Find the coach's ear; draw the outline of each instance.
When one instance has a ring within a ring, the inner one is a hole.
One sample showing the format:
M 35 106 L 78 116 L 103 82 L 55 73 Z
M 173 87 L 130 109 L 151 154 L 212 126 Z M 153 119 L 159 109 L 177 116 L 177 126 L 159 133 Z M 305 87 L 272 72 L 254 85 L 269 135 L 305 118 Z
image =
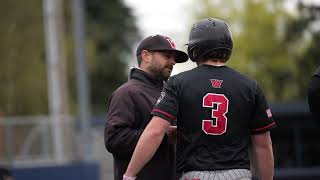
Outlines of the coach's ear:
M 151 53 L 148 51 L 147 50 L 143 50 L 141 53 L 141 56 L 142 62 L 147 63 L 149 63 L 151 60 Z

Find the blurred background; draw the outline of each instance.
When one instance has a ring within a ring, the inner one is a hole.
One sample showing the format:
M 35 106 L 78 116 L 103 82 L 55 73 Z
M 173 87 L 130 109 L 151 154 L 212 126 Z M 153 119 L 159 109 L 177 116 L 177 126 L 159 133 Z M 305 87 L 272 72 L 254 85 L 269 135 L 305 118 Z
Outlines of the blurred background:
M 320 64 L 320 0 L 165 0 L 159 1 L 133 0 L 3 0 L 0 5 L 0 166 L 10 169 L 15 180 L 54 179 L 65 179 L 92 180 L 113 179 L 113 158 L 105 149 L 103 139 L 104 122 L 109 97 L 114 90 L 127 80 L 128 68 L 136 64 L 135 51 L 138 42 L 144 37 L 155 34 L 162 34 L 171 37 L 177 44 L 179 49 L 185 50 L 191 25 L 198 19 L 214 17 L 227 21 L 233 30 L 234 50 L 228 65 L 257 80 L 262 87 L 269 102 L 278 127 L 272 133 L 275 161 L 275 179 L 320 179 L 320 161 L 319 124 L 311 119 L 306 96 L 309 81 L 314 71 Z M 190 61 L 175 66 L 173 74 L 194 68 L 195 64 Z

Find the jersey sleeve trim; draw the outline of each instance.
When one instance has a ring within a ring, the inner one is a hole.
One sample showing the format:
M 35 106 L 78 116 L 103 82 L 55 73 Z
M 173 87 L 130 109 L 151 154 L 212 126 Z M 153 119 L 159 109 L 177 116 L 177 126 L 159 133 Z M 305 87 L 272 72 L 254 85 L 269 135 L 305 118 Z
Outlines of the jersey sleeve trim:
M 172 120 L 172 121 L 176 121 L 176 118 L 172 115 L 159 109 L 153 109 L 153 112 L 157 112 L 162 114 L 166 116 Z
M 254 134 L 259 133 L 265 132 L 266 131 L 272 128 L 276 127 L 275 122 L 273 122 L 268 125 L 264 127 L 256 129 L 253 129 L 252 131 Z

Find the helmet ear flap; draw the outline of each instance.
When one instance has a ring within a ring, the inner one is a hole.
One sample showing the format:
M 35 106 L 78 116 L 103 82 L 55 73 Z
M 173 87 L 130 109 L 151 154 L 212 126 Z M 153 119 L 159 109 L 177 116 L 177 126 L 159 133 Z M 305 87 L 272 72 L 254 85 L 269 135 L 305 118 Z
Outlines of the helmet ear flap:
M 199 57 L 201 53 L 199 50 L 200 50 L 197 45 L 193 44 L 194 45 L 188 45 L 188 50 L 187 48 L 188 54 L 189 56 L 192 61 L 197 61 L 197 60 Z
M 215 45 L 209 42 L 211 41 L 207 41 L 205 42 L 190 44 L 188 47 L 188 54 L 191 60 L 195 62 L 196 62 L 203 58 L 207 59 L 208 58 L 212 58 L 223 59 L 226 61 L 228 60 L 231 54 L 232 49 L 222 48 L 217 48 L 213 46 Z

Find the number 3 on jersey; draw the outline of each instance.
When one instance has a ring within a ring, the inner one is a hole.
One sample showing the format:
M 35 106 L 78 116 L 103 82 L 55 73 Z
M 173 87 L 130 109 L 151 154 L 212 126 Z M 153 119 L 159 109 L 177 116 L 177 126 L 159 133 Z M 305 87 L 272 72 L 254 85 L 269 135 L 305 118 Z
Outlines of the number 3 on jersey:
M 202 120 L 202 129 L 206 134 L 211 135 L 221 135 L 225 133 L 227 128 L 227 118 L 225 115 L 228 111 L 229 101 L 226 96 L 222 94 L 208 93 L 203 98 L 203 107 L 210 108 L 212 108 L 212 110 L 211 117 L 215 119 L 213 120 Z M 213 109 L 214 108 L 214 104 L 217 104 L 216 109 Z M 215 124 L 212 122 L 215 121 Z

